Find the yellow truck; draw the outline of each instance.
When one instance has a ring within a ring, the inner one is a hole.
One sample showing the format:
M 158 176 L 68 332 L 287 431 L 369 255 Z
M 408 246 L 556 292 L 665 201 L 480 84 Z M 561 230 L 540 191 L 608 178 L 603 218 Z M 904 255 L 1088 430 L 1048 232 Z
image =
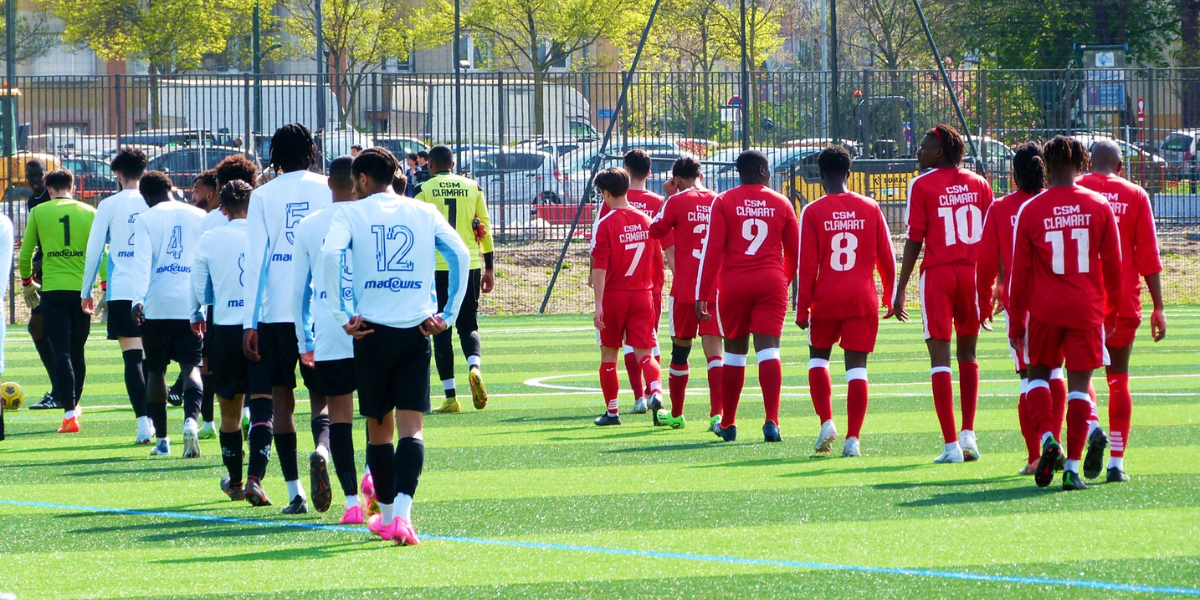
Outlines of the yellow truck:
M 3 135 L 9 137 L 12 154 L 8 156 L 0 155 L 0 198 L 10 199 L 11 194 L 28 188 L 28 183 L 25 179 L 25 164 L 35 158 L 40 159 L 45 163 L 47 173 L 59 168 L 59 161 L 52 154 L 36 153 L 17 149 L 20 145 L 18 141 L 15 113 L 21 93 L 19 89 L 0 88 L 0 124 L 3 124 Z M 11 105 L 13 114 L 8 114 L 8 110 Z M 0 144 L 0 153 L 4 145 Z
M 918 173 L 916 159 L 860 159 L 853 162 L 848 187 L 853 191 L 872 198 L 879 202 L 890 224 L 901 222 L 907 199 L 908 184 Z M 783 181 L 783 193 L 792 200 L 798 212 L 809 202 L 824 195 L 816 163 L 816 155 L 812 154 L 811 160 L 803 160 Z

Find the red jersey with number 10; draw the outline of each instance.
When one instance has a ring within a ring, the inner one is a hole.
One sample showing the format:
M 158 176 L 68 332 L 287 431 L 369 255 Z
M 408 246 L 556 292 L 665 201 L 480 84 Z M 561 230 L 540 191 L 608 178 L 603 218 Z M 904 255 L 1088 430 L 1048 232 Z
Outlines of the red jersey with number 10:
M 854 193 L 828 194 L 807 205 L 801 213 L 800 222 L 799 279 L 797 302 L 798 316 L 809 314 L 816 318 L 839 319 L 877 315 L 881 304 L 873 273 L 878 269 L 883 285 L 883 298 L 891 298 L 895 275 L 895 258 L 886 221 L 876 201 Z
M 759 185 L 741 185 L 723 193 L 714 200 L 710 218 L 710 228 L 705 242 L 697 285 L 697 298 L 710 298 L 715 290 L 715 283 L 719 278 L 721 286 L 737 286 L 749 281 L 777 278 L 785 283 L 790 283 L 796 274 L 799 239 L 798 221 L 791 203 L 783 196 L 767 187 Z
M 973 172 L 963 168 L 935 168 L 913 179 L 909 184 L 906 214 L 906 236 L 909 241 L 924 242 L 924 255 L 920 268 L 922 272 L 931 267 L 954 263 L 975 264 L 975 248 L 983 233 L 983 218 L 993 201 L 993 192 L 987 180 Z
M 1121 177 L 1092 173 L 1077 180 L 1079 185 L 1092 190 L 1105 197 L 1114 212 L 1121 240 L 1123 291 L 1121 296 L 1108 299 L 1109 313 L 1118 305 L 1122 317 L 1137 318 L 1142 314 L 1141 299 L 1142 277 L 1158 273 L 1163 270 L 1160 258 L 1151 204 L 1147 194 L 1143 188 Z
M 675 246 L 673 283 L 670 295 L 680 302 L 690 303 L 696 300 L 696 282 L 700 266 L 704 239 L 709 228 L 711 206 L 717 194 L 710 190 L 699 188 L 690 188 L 674 195 L 667 199 L 651 226 L 651 236 L 659 240 L 673 237 Z
M 1009 314 L 1019 315 L 1027 311 L 1038 320 L 1064 328 L 1083 329 L 1101 326 L 1105 319 L 1105 295 L 1117 297 L 1121 290 L 1121 252 L 1116 220 L 1110 207 L 1102 196 L 1079 186 L 1050 188 L 1024 204 L 1018 213 L 1014 241 L 1014 253 L 1009 289 Z
M 661 255 L 655 256 L 658 243 L 650 238 L 649 230 L 650 220 L 646 215 L 637 209 L 631 207 L 612 210 L 597 221 L 592 240 L 592 268 L 606 270 L 605 291 L 620 290 L 652 290 L 654 285 L 652 265 L 654 258 L 661 262 Z

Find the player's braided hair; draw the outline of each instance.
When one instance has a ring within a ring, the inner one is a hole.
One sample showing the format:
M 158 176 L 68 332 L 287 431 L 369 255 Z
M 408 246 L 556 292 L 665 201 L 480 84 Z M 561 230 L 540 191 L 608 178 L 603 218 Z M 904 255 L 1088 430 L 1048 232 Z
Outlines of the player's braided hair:
M 965 144 L 963 139 L 959 133 L 954 127 L 944 124 L 939 124 L 926 132 L 926 136 L 931 136 L 938 140 L 942 150 L 943 158 L 950 163 L 956 165 L 961 163 L 965 155 Z
M 220 191 L 220 203 L 228 210 L 239 211 L 243 209 L 248 205 L 253 189 L 251 185 L 241 180 L 234 180 L 225 184 Z
M 1019 146 L 1016 150 L 1012 160 L 1015 182 L 1018 188 L 1029 193 L 1037 192 L 1045 187 L 1046 167 L 1042 149 L 1037 142 L 1028 142 Z
M 258 166 L 244 154 L 239 153 L 226 156 L 214 167 L 217 183 L 214 187 L 221 188 L 231 181 L 240 180 L 253 187 L 256 185 L 258 177 Z M 271 151 L 274 152 L 274 144 Z
M 1090 169 L 1090 160 L 1087 150 L 1082 143 L 1071 137 L 1059 135 L 1052 139 L 1043 146 L 1044 159 L 1049 173 L 1060 173 L 1069 168 L 1073 168 L 1077 172 L 1082 172 Z
M 269 167 L 287 172 L 305 170 L 311 167 L 315 160 L 316 150 L 311 132 L 303 125 L 299 123 L 292 123 L 281 126 L 276 131 L 271 140 Z

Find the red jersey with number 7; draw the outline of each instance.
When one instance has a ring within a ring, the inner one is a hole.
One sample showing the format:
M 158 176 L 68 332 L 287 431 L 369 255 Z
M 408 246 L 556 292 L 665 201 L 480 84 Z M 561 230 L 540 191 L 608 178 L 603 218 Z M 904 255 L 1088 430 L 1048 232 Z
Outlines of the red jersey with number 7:
M 936 168 L 914 178 L 909 184 L 906 214 L 906 238 L 911 241 L 924 243 L 924 255 L 920 268 L 922 272 L 931 267 L 948 264 L 975 264 L 975 249 L 983 234 L 983 218 L 993 201 L 993 191 L 986 179 L 969 170 L 961 168 Z
M 661 261 L 661 255 L 653 256 L 658 243 L 649 237 L 650 219 L 638 209 L 630 207 L 612 210 L 599 219 L 595 225 L 592 241 L 592 268 L 606 270 L 605 291 L 621 290 L 632 291 L 654 289 L 652 261 L 656 259 Z
M 632 207 L 640 211 L 652 220 L 660 213 L 664 200 L 662 196 L 645 190 L 630 189 L 627 193 L 627 200 Z M 669 236 L 656 241 L 653 250 L 657 259 L 652 262 L 652 274 L 655 292 L 660 292 L 665 285 L 665 266 L 662 256 L 662 250 L 673 245 L 673 238 Z M 612 211 L 607 204 L 602 202 L 596 217 L 597 221 Z M 648 247 L 648 251 L 652 249 Z
M 690 188 L 668 198 L 651 224 L 651 236 L 656 239 L 667 239 L 669 235 L 674 238 L 675 253 L 673 281 L 670 295 L 681 303 L 693 303 L 696 299 L 696 282 L 700 266 L 704 239 L 708 231 L 711 207 L 717 194 L 710 190 L 699 188 Z
M 884 298 L 891 298 L 895 275 L 895 258 L 886 221 L 876 201 L 855 193 L 828 194 L 807 205 L 800 215 L 799 278 L 797 300 L 798 317 L 809 313 L 816 318 L 839 319 L 877 315 L 881 304 L 873 273 L 878 269 L 882 281 Z
M 1117 297 L 1121 291 L 1121 247 L 1115 217 L 1104 197 L 1079 186 L 1050 188 L 1025 203 L 1018 213 L 1014 241 L 1014 253 L 1009 288 L 1009 314 L 1020 315 L 1027 311 L 1038 320 L 1064 328 L 1085 329 L 1101 326 L 1105 319 L 1105 296 Z
M 697 298 L 711 298 L 718 278 L 722 286 L 738 286 L 745 282 L 776 278 L 789 284 L 796 275 L 799 243 L 798 221 L 792 205 L 785 197 L 765 186 L 757 185 L 741 185 L 723 193 L 714 200 L 710 218 L 710 229 L 705 241 L 697 284 Z

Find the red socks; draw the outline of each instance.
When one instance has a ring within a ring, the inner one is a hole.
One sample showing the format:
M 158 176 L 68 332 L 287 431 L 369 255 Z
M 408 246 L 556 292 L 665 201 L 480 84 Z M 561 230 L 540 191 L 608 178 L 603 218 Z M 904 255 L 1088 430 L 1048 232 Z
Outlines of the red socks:
M 1030 413 L 1030 408 L 1027 396 L 1028 380 L 1022 380 L 1022 391 L 1019 398 L 1018 407 L 1018 412 L 1020 428 L 1021 433 L 1027 447 L 1027 463 L 1034 463 L 1040 459 L 1040 437 L 1035 430 L 1034 421 Z
M 643 373 L 635 354 L 631 348 L 626 348 L 624 355 L 624 362 L 631 388 L 634 394 L 635 399 L 643 397 Z
M 959 362 L 960 392 L 960 399 L 962 415 L 962 430 L 974 431 L 974 423 L 978 402 L 979 380 L 979 366 L 977 362 Z
M 944 443 L 954 443 L 957 439 L 953 402 L 953 385 L 950 367 L 934 367 L 931 371 L 932 389 L 935 408 L 944 438 Z
M 1089 427 L 1087 422 L 1091 412 L 1090 401 L 1086 393 L 1073 392 L 1068 394 L 1067 419 L 1067 460 L 1081 460 L 1087 440 Z
M 848 382 L 847 403 L 847 430 L 846 437 L 860 438 L 861 428 L 864 421 L 868 405 L 868 386 L 866 368 L 855 368 L 847 370 L 846 374 Z
M 1128 373 L 1107 375 L 1110 396 L 1108 405 L 1109 417 L 1110 456 L 1116 458 L 1122 458 L 1127 445 L 1131 424 L 1132 400 L 1128 382 Z
M 781 399 L 782 371 L 779 348 L 770 348 L 757 352 L 758 376 L 763 396 L 765 415 L 765 420 L 779 425 L 779 412 Z
M 1027 416 L 1030 421 L 1032 432 L 1040 448 L 1042 437 L 1045 433 L 1055 433 L 1055 421 L 1053 411 L 1054 400 L 1052 399 L 1051 388 L 1047 382 L 1042 380 L 1030 380 L 1026 395 Z
M 745 379 L 745 373 L 746 355 L 727 354 L 725 356 L 725 361 L 721 376 L 722 382 L 722 414 L 721 427 L 724 428 L 736 424 L 736 413 Z
M 670 364 L 668 382 L 671 401 L 671 413 L 673 417 L 678 418 L 683 412 L 687 386 L 689 381 L 690 369 L 689 365 L 685 363 L 681 365 L 675 364 Z
M 661 368 L 658 362 L 653 356 L 648 354 L 641 359 L 640 364 L 640 368 L 647 384 L 647 390 L 651 393 L 661 393 Z
M 722 397 L 723 399 L 723 380 L 724 362 L 722 356 L 707 357 L 707 376 L 710 398 L 710 418 L 717 415 L 721 414 L 723 410 Z
M 609 414 L 618 414 L 619 383 L 619 378 L 617 374 L 615 362 L 601 362 L 599 372 L 599 378 L 601 387 L 607 410 Z
M 1051 411 L 1053 422 L 1053 427 L 1049 431 L 1053 432 L 1056 439 L 1062 440 L 1062 429 L 1067 407 L 1067 387 L 1061 369 L 1055 369 L 1052 373 L 1049 388 L 1052 400 Z
M 825 359 L 814 358 L 809 361 L 808 379 L 812 404 L 821 424 L 832 419 L 832 386 L 831 375 L 828 367 L 829 361 Z

